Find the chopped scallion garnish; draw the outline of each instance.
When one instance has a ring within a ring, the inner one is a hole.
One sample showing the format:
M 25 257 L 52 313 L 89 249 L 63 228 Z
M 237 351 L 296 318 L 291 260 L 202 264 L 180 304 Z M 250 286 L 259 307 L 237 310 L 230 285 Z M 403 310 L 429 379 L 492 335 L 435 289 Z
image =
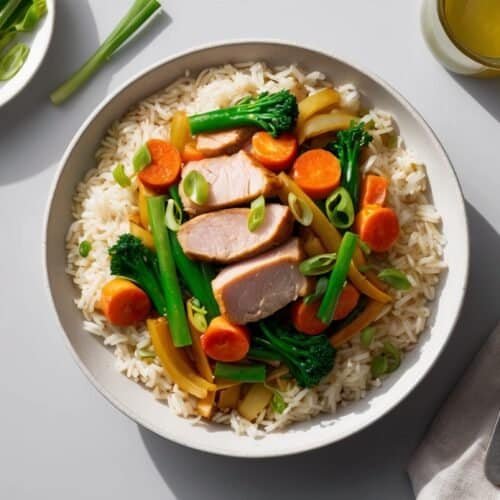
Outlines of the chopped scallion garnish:
M 79 248 L 79 252 L 80 256 L 84 258 L 88 256 L 91 250 L 91 244 L 88 240 L 84 240 L 80 243 Z
M 299 269 L 302 274 L 306 276 L 312 276 L 321 275 L 330 272 L 333 267 L 335 263 L 336 257 L 336 253 L 327 253 L 314 256 L 305 260 L 299 265 Z
M 125 168 L 122 162 L 116 165 L 117 166 L 113 169 L 112 174 L 114 179 L 122 188 L 127 187 L 131 185 L 131 180 L 127 175 L 125 172 Z
M 181 226 L 183 215 L 182 210 L 178 203 L 172 198 L 169 198 L 166 205 L 165 220 L 165 225 L 172 231 L 177 232 Z
M 260 227 L 263 222 L 265 218 L 265 200 L 264 196 L 260 195 L 259 197 L 252 201 L 248 218 L 248 228 L 250 232 L 256 231 Z
M 300 224 L 304 226 L 308 226 L 312 223 L 313 219 L 313 212 L 302 200 L 297 197 L 294 193 L 290 192 L 288 196 L 288 204 L 291 211 L 295 218 Z
M 151 163 L 152 160 L 150 152 L 146 144 L 142 144 L 135 153 L 132 160 L 133 167 L 135 174 L 139 172 Z
M 401 271 L 397 269 L 392 268 L 388 268 L 383 270 L 378 273 L 378 278 L 388 284 L 392 287 L 398 290 L 409 290 L 412 286 L 406 275 Z
M 210 186 L 203 175 L 199 172 L 195 170 L 190 171 L 184 179 L 182 186 L 185 193 L 195 204 L 199 205 L 203 205 L 208 199 L 209 194 Z

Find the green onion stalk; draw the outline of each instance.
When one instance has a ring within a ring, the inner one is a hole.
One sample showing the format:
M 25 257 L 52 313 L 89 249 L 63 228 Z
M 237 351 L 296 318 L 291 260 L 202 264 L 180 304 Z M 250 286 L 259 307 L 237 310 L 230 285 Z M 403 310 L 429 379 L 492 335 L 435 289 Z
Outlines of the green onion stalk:
M 232 364 L 216 362 L 214 373 L 215 377 L 241 382 L 252 383 L 258 383 L 265 382 L 266 378 L 266 370 L 265 365 L 261 364 L 247 365 Z

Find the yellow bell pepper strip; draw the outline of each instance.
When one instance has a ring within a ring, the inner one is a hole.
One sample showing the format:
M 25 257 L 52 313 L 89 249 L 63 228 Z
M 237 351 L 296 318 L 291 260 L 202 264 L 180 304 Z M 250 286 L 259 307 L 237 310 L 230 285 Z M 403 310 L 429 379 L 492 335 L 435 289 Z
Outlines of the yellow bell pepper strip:
M 332 335 L 330 339 L 331 344 L 336 348 L 337 348 L 348 341 L 354 336 L 359 333 L 377 319 L 380 314 L 386 305 L 376 301 L 371 300 L 367 305 L 363 312 L 358 316 L 354 320 L 339 331 Z
M 144 245 L 151 250 L 155 251 L 154 241 L 151 233 L 143 228 L 143 227 L 139 225 L 134 222 L 130 222 L 130 228 L 129 226 L 130 233 L 140 239 Z
M 147 197 L 155 195 L 152 191 L 147 188 L 139 181 L 138 186 L 138 203 L 139 211 L 140 223 L 145 230 L 149 230 L 149 218 L 147 202 Z
M 273 391 L 268 388 L 263 384 L 253 384 L 248 392 L 238 405 L 238 413 L 249 421 L 255 420 L 261 411 L 265 409 L 269 404 L 273 395 Z
M 319 208 L 300 188 L 288 175 L 282 172 L 278 176 L 283 186 L 277 194 L 284 205 L 288 202 L 288 194 L 291 192 L 305 203 L 310 208 L 313 213 L 313 221 L 309 227 L 320 239 L 324 248 L 330 253 L 337 252 L 342 239 L 341 235 Z M 373 299 L 383 303 L 391 302 L 391 296 L 382 291 L 372 283 L 358 270 L 357 266 L 364 264 L 364 258 L 359 247 L 355 252 L 349 269 L 348 276 L 353 285 L 361 292 Z
M 178 385 L 184 391 L 200 399 L 206 398 L 208 392 L 206 388 L 191 379 L 184 370 L 186 363 L 185 359 L 182 359 L 181 352 L 183 351 L 177 349 L 173 344 L 168 327 L 167 323 L 165 318 L 161 317 L 160 318 L 147 320 L 147 326 L 154 349 L 160 360 L 164 369 L 172 381 Z M 200 377 L 198 377 L 201 381 L 206 382 Z
M 326 250 L 321 241 L 315 233 L 309 228 L 305 227 L 301 227 L 299 233 L 299 237 L 302 242 L 303 247 L 308 257 L 313 257 L 322 254 L 327 253 Z
M 179 111 L 174 113 L 170 126 L 170 143 L 177 148 L 178 151 L 182 153 L 186 144 L 192 140 L 189 122 L 187 115 L 184 111 Z
M 336 105 L 340 102 L 340 94 L 335 90 L 331 88 L 324 88 L 300 101 L 298 105 L 299 114 L 297 120 L 297 128 L 301 127 L 307 120 L 318 113 L 327 111 Z
M 298 143 L 301 144 L 306 140 L 329 132 L 334 132 L 340 130 L 348 129 L 352 121 L 357 121 L 359 118 L 339 110 L 333 110 L 332 112 L 313 116 L 298 127 L 296 132 Z
M 218 401 L 217 406 L 221 409 L 234 409 L 237 407 L 240 396 L 241 390 L 241 384 L 238 384 L 223 390 L 220 392 Z

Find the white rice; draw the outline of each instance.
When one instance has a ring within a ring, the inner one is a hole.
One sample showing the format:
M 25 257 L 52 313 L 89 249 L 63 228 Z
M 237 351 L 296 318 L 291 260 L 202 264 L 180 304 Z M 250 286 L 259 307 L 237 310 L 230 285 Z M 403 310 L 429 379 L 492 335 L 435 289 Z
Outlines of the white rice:
M 332 86 L 320 72 L 303 73 L 297 66 L 270 68 L 259 62 L 205 69 L 195 79 L 188 75 L 133 107 L 123 118 L 112 125 L 96 154 L 97 166 L 91 169 L 80 184 L 74 197 L 73 213 L 74 221 L 67 234 L 68 270 L 80 292 L 76 305 L 84 314 L 84 330 L 103 339 L 103 344 L 114 350 L 117 370 L 152 391 L 154 397 L 164 401 L 174 414 L 200 421 L 195 412 L 195 401 L 170 381 L 156 358 L 141 358 L 139 350 L 152 350 L 146 326 L 121 328 L 110 325 L 95 308 L 102 286 L 110 279 L 108 249 L 129 227 L 128 216 L 137 211 L 135 190 L 120 188 L 113 179 L 111 170 L 120 161 L 131 175 L 131 160 L 136 149 L 148 139 L 155 137 L 168 139 L 168 124 L 174 112 L 182 108 L 191 114 L 231 105 L 244 96 L 266 90 L 271 92 L 287 88 L 301 98 L 326 86 Z M 398 136 L 397 147 L 384 147 L 384 136 L 395 133 L 393 118 L 383 110 L 373 109 L 362 120 L 374 122 L 373 141 L 369 146 L 370 154 L 362 167 L 364 171 L 382 175 L 390 179 L 388 203 L 397 211 L 401 226 L 400 238 L 383 262 L 375 262 L 381 267 L 396 267 L 407 274 L 413 286 L 408 292 L 393 290 L 394 302 L 384 310 L 376 325 L 376 336 L 369 349 L 361 347 L 358 335 L 339 350 L 333 371 L 318 387 L 304 390 L 292 382 L 286 382 L 281 388 L 287 407 L 281 415 L 270 408 L 262 412 L 255 423 L 248 422 L 236 413 L 215 413 L 213 421 L 231 426 L 236 433 L 256 437 L 286 426 L 295 421 L 307 420 L 321 412 L 334 413 L 339 406 L 364 397 L 370 388 L 380 385 L 381 380 L 372 378 L 370 367 L 372 357 L 381 351 L 384 341 L 388 340 L 405 352 L 415 345 L 430 313 L 427 301 L 433 300 L 440 275 L 446 265 L 443 260 L 444 239 L 440 231 L 440 217 L 428 199 L 425 168 L 404 146 L 402 138 Z M 337 88 L 341 94 L 341 105 L 353 113 L 360 109 L 360 94 L 351 83 Z M 92 242 L 91 254 L 84 259 L 79 255 L 78 246 L 84 239 Z

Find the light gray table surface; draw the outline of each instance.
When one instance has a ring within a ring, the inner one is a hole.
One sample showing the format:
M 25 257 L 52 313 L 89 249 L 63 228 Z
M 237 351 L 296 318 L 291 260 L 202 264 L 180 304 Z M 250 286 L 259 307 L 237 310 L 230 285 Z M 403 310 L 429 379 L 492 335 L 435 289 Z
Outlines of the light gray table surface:
M 308 0 L 304 2 L 276 0 L 169 0 L 167 8 L 168 15 L 158 19 L 135 43 L 124 48 L 82 92 L 60 109 L 48 101 L 48 93 L 103 40 L 132 0 L 58 0 L 54 38 L 43 66 L 26 90 L 0 110 L 0 263 L 2 282 L 0 288 L 0 499 L 183 499 L 404 499 L 414 497 L 405 471 L 407 462 L 443 400 L 499 318 L 500 258 L 500 166 L 499 157 L 500 81 L 474 81 L 451 75 L 436 63 L 425 46 L 419 30 L 419 0 Z M 247 461 L 213 456 L 179 447 L 143 429 L 114 409 L 88 382 L 67 351 L 46 292 L 42 263 L 42 229 L 47 198 L 62 152 L 82 122 L 97 104 L 131 76 L 158 59 L 199 44 L 218 40 L 247 37 L 286 39 L 327 50 L 377 73 L 408 98 L 434 129 L 449 154 L 464 188 L 471 231 L 471 275 L 464 308 L 450 343 L 428 376 L 408 398 L 379 422 L 350 438 L 321 450 L 289 458 Z

